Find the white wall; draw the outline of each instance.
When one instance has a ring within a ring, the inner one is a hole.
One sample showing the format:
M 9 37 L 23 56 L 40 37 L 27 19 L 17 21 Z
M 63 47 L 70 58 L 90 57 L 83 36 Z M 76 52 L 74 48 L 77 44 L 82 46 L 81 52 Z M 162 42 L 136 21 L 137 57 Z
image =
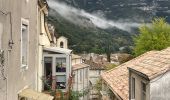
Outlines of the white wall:
M 74 75 L 75 75 L 73 79 L 73 91 L 77 91 L 82 92 L 80 91 L 87 90 L 89 87 L 89 76 L 88 75 L 89 71 L 89 67 L 86 67 L 81 69 L 75 70 L 73 71 Z M 83 99 L 84 100 L 88 100 L 88 94 L 84 96 L 84 99 L 83 98 L 82 96 L 80 99 L 81 100 Z M 80 75 L 81 72 L 82 75 Z M 86 71 L 87 69 L 87 73 Z
M 98 79 L 99 81 L 100 75 L 100 74 L 104 71 L 100 70 L 89 70 L 89 79 L 92 83 L 94 86 L 96 83 Z
M 42 33 L 44 34 L 39 35 L 39 41 L 40 45 L 49 46 L 50 46 L 50 41 L 46 32 L 44 22 L 45 18 L 44 20 L 45 15 L 42 11 L 40 12 L 39 13 L 39 19 L 40 17 L 39 22 L 40 28 L 39 26 L 40 30 L 40 33 L 38 34 Z
M 134 73 L 131 73 L 131 79 L 132 77 L 135 78 L 135 100 L 141 100 L 142 98 L 141 99 L 141 94 L 142 90 L 140 89 L 142 89 L 142 85 L 141 82 L 147 83 L 146 84 L 146 100 L 149 100 L 149 88 L 150 84 L 149 86 L 148 82 L 138 75 Z
M 78 64 L 82 63 L 82 59 L 78 58 L 80 59 L 72 59 L 72 65 Z
M 67 38 L 66 38 L 62 36 L 58 38 L 57 41 L 57 47 L 60 47 L 60 42 L 63 42 L 64 43 L 63 48 L 67 48 L 66 49 L 68 48 L 68 43 Z
M 3 25 L 0 21 L 0 50 L 1 48 L 1 42 L 2 38 L 1 40 L 3 29 Z
M 151 79 L 150 86 L 150 100 L 170 100 L 170 72 L 166 72 L 168 73 L 163 74 L 156 78 L 152 80 Z
M 43 89 L 43 83 L 41 78 L 42 78 L 44 72 L 43 67 L 44 67 L 43 64 L 43 46 L 51 47 L 50 46 L 50 41 L 45 30 L 44 19 L 45 21 L 44 17 L 45 15 L 42 10 L 41 13 L 39 10 L 38 15 L 38 28 L 39 40 L 38 55 L 38 66 L 37 81 L 37 87 L 39 92 L 41 92 Z M 44 34 L 39 34 L 42 33 Z

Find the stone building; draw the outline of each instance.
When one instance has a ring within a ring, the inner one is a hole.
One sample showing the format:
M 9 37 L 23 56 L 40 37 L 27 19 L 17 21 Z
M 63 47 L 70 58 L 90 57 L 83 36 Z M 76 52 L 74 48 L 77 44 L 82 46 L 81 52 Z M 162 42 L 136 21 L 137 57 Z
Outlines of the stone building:
M 73 76 L 72 83 L 72 91 L 76 92 L 80 94 L 81 94 L 81 97 L 80 95 L 79 100 L 89 100 L 89 65 L 83 63 L 82 58 L 81 56 L 75 55 L 73 53 L 72 58 L 72 78 Z
M 38 95 L 45 96 L 44 98 L 48 97 L 47 95 L 44 95 L 38 92 L 36 92 L 37 88 L 37 81 L 36 83 L 37 78 L 38 50 L 38 27 L 37 22 L 38 16 L 37 18 L 38 8 L 38 0 L 0 0 L 0 48 L 1 53 L 0 62 L 1 60 L 0 69 L 0 99 L 3 100 L 15 100 L 29 98 L 30 96 L 26 95 L 22 95 L 24 94 L 23 92 L 33 93 L 34 91 L 35 95 L 31 95 L 34 97 Z M 51 100 L 52 98 L 50 97 L 46 100 Z
M 170 65 L 169 60 L 170 62 L 170 48 L 169 48 L 159 51 L 151 51 L 146 53 L 127 62 L 122 64 L 117 67 L 105 72 L 101 75 L 103 83 L 102 86 L 101 96 L 102 100 L 112 100 L 169 100 L 170 98 L 167 94 L 170 94 L 169 90 L 170 86 L 170 79 L 169 81 L 170 74 L 169 76 Z

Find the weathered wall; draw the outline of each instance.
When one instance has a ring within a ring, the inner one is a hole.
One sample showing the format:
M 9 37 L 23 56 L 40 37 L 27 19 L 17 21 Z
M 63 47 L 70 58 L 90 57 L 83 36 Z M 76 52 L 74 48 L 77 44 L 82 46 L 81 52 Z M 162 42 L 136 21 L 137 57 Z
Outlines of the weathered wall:
M 92 83 L 94 86 L 99 79 L 100 77 L 100 75 L 102 72 L 102 70 L 89 70 L 89 79 Z
M 39 20 L 38 18 L 39 23 L 38 21 L 40 30 L 39 34 L 41 33 L 41 35 L 39 35 L 39 39 L 40 46 L 41 45 L 48 46 L 49 48 L 50 44 L 50 41 L 46 32 L 45 27 L 45 15 L 43 11 L 40 12 L 39 10 L 38 16 Z
M 84 90 L 87 90 L 89 87 L 89 79 L 88 75 L 89 71 L 89 67 L 84 68 L 80 69 L 74 71 L 73 73 L 75 74 L 73 82 L 73 91 L 80 91 L 80 92 Z M 85 94 L 84 99 L 83 98 L 83 97 L 79 99 L 82 100 L 89 100 L 88 99 L 88 95 L 86 95 Z M 86 71 L 86 70 L 88 70 L 87 74 Z M 82 75 L 79 74 L 82 73 Z
M 57 41 L 57 47 L 60 47 L 60 42 L 63 42 L 64 43 L 63 48 L 67 48 L 66 49 L 68 48 L 68 43 L 67 38 L 66 38 L 62 36 L 58 38 Z
M 166 72 L 168 73 L 163 74 L 156 78 L 152 80 L 151 79 L 150 86 L 150 100 L 170 100 L 170 72 Z
M 50 41 L 48 37 L 46 32 L 44 23 L 45 21 L 45 15 L 43 11 L 42 10 L 40 11 L 41 8 L 38 8 L 38 20 L 37 25 L 39 41 L 38 39 L 39 43 L 38 52 L 38 68 L 37 83 L 38 86 L 37 87 L 39 92 L 41 92 L 43 89 L 43 83 L 42 79 L 43 75 L 44 71 L 43 73 L 43 66 L 44 68 L 43 63 L 43 46 L 48 47 L 50 47 Z
M 146 83 L 149 83 L 147 81 L 138 75 L 134 73 L 131 73 L 131 79 L 132 77 L 135 78 L 135 100 L 142 100 L 141 95 L 142 90 L 140 89 L 142 89 L 142 85 L 141 82 L 143 82 L 147 84 L 147 85 L 146 86 L 146 100 L 150 100 L 149 97 L 149 89 L 150 89 L 149 87 L 150 85 Z
M 37 0 L 0 0 L 0 10 L 4 11 L 5 12 L 11 12 L 12 20 L 12 37 L 14 44 L 11 50 L 9 50 L 8 42 L 9 42 L 11 36 L 10 34 L 11 28 L 10 30 L 10 25 L 9 23 L 10 19 L 9 15 L 6 16 L 4 21 L 5 25 L 4 30 L 2 34 L 2 48 L 5 52 L 5 64 L 7 72 L 6 71 L 7 77 L 7 89 L 4 91 L 7 91 L 7 99 L 4 98 L 0 100 L 17 100 L 18 98 L 18 93 L 24 89 L 24 88 L 29 87 L 35 89 L 36 85 L 35 81 L 36 79 L 36 64 L 37 50 L 38 46 L 37 39 L 38 35 L 37 34 Z M 29 48 L 28 69 L 26 70 L 21 69 L 21 45 L 20 47 L 21 41 L 21 18 L 23 18 L 29 20 Z M 1 20 L 1 15 L 0 18 Z
M 82 63 L 82 59 L 80 58 L 78 59 L 72 59 L 72 65 L 78 64 Z

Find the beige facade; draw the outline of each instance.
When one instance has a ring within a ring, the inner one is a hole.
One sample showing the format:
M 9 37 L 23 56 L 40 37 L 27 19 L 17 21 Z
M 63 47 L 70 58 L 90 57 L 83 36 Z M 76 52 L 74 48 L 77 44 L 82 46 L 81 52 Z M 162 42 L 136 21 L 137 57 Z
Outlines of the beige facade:
M 64 48 L 68 48 L 68 47 L 67 43 L 68 45 L 68 41 L 66 37 L 62 36 L 58 38 L 57 41 L 57 47 Z
M 72 91 L 76 91 L 81 94 L 83 95 L 79 97 L 79 100 L 89 100 L 89 65 L 83 63 L 82 61 L 82 57 L 77 55 L 72 55 L 72 68 L 73 78 L 72 87 Z
M 132 96 L 129 96 L 131 97 L 131 100 L 135 100 L 133 99 L 137 100 L 150 100 L 150 96 L 149 98 L 150 94 L 149 96 L 150 92 L 150 86 L 149 81 L 148 81 L 143 77 L 142 77 L 135 73 L 131 72 L 130 73 L 130 77 L 129 75 L 130 78 L 129 83 L 130 81 L 130 85 L 129 89 L 130 87 L 130 92 L 128 93 Z M 146 84 L 146 87 L 145 96 L 142 95 L 144 91 L 141 89 L 143 88 L 142 83 Z M 133 83 L 135 83 L 133 87 L 132 84 L 132 78 L 136 79 L 135 80 L 135 82 Z M 133 94 L 134 96 L 134 98 L 132 97 Z
M 37 62 L 38 44 L 37 23 L 37 0 L 0 0 L 0 36 L 1 34 L 0 39 L 1 48 L 0 49 L 4 51 L 4 61 L 5 63 L 2 70 L 3 70 L 4 68 L 5 72 L 0 71 L 1 72 L 0 77 L 1 75 L 0 82 L 0 99 L 3 100 L 18 100 L 18 95 L 23 89 L 28 88 L 28 87 L 33 89 L 36 90 L 36 81 L 37 70 L 36 66 Z M 27 31 L 25 37 L 22 37 L 23 33 L 23 25 L 25 25 Z M 22 49 L 22 44 L 26 44 L 27 45 L 26 49 Z M 25 56 L 24 61 L 26 61 L 25 66 L 22 65 L 23 61 L 23 56 Z M 20 53 L 25 50 L 28 51 L 24 53 Z M 1 59 L 2 61 L 2 56 Z
M 46 22 L 46 18 L 44 17 L 48 16 L 48 7 L 47 3 L 40 0 L 38 3 L 39 4 L 38 9 L 38 25 L 39 41 L 38 60 L 38 70 L 37 81 L 38 87 L 37 87 L 39 92 L 46 91 L 48 91 L 49 90 L 46 84 L 50 85 L 52 89 L 59 89 L 63 91 L 63 92 L 67 92 L 69 88 L 69 81 L 71 74 L 71 50 L 67 49 L 67 39 L 64 37 L 63 36 L 56 39 L 54 32 L 54 27 Z M 57 43 L 58 41 L 63 42 L 63 47 L 57 46 Z M 48 83 L 44 83 L 42 79 L 47 79 L 50 78 L 48 81 L 51 81 Z
M 49 14 L 48 13 L 47 4 L 45 4 L 40 0 L 39 0 L 38 5 L 38 17 L 37 15 L 38 22 L 37 20 L 38 26 L 38 67 L 37 82 L 37 88 L 40 93 L 43 89 L 43 83 L 42 79 L 43 75 L 43 61 L 42 63 L 43 59 L 43 47 L 46 46 L 50 47 L 50 40 L 48 36 L 49 36 L 47 32 L 46 33 L 45 24 L 45 16 Z

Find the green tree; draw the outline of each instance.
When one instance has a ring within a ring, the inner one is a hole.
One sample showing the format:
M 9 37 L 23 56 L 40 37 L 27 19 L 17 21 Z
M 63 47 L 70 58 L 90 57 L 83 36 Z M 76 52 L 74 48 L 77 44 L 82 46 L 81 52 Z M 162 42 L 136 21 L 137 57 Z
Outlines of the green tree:
M 144 25 L 139 28 L 139 30 L 140 34 L 134 38 L 135 45 L 134 52 L 136 56 L 140 55 L 148 51 L 153 50 L 161 50 L 169 46 L 170 46 L 170 25 L 166 22 L 164 18 L 156 18 L 152 21 L 151 25 Z

